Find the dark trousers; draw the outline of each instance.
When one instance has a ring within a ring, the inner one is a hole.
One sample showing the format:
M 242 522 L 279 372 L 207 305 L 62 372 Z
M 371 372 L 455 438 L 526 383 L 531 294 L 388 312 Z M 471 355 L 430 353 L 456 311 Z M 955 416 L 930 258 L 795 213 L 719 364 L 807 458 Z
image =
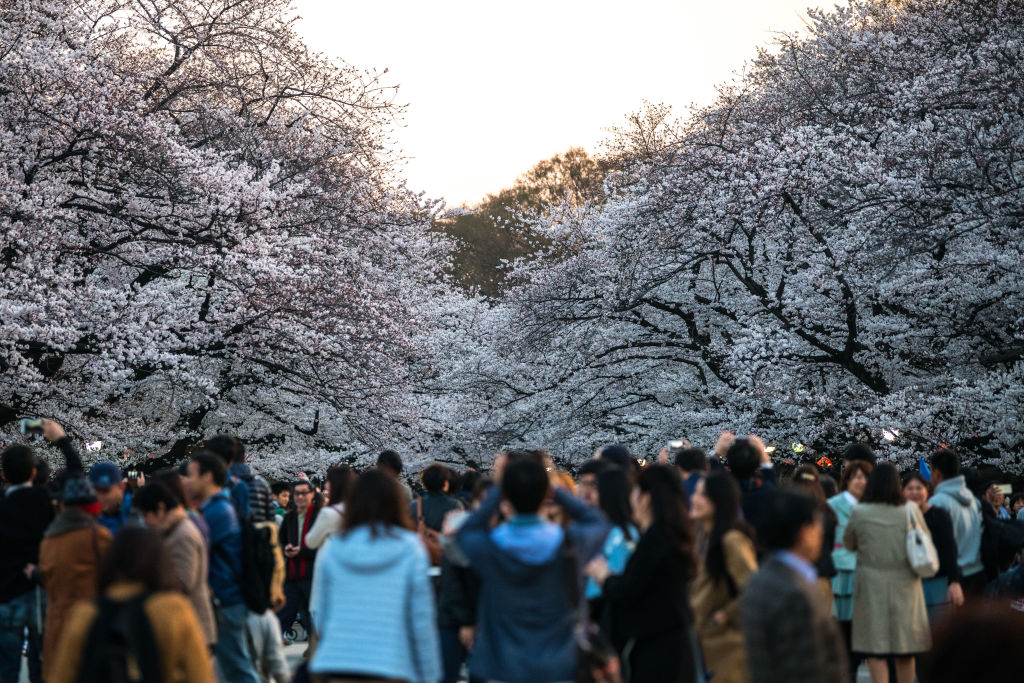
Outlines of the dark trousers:
M 849 657 L 848 661 L 850 668 L 850 681 L 857 681 L 857 671 L 864 658 L 861 654 L 854 652 L 852 648 L 852 621 L 839 621 L 838 623 L 846 645 Z
M 439 632 L 441 652 L 443 665 L 443 674 L 442 683 L 458 683 L 461 666 L 468 656 L 468 652 L 459 639 L 459 628 L 440 628 Z M 481 679 L 471 676 L 468 683 L 484 683 Z
M 290 630 L 297 616 L 307 634 L 312 634 L 312 626 L 309 617 L 309 605 L 311 589 L 311 579 L 306 579 L 285 581 L 283 588 L 286 600 L 285 606 L 276 613 L 283 630 Z

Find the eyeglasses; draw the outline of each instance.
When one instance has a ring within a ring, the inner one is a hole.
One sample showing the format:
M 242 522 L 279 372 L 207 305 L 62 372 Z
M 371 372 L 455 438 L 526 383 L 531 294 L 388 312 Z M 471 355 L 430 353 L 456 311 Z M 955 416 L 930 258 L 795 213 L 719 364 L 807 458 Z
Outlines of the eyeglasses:
M 313 491 L 296 491 L 295 490 L 294 495 L 299 496 L 303 496 L 312 495 Z

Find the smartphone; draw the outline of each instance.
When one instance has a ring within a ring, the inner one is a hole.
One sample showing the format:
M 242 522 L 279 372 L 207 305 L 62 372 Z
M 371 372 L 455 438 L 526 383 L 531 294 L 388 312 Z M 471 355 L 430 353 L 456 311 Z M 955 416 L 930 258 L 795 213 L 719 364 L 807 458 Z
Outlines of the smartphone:
M 998 485 L 998 489 L 1002 494 L 1007 495 L 1012 495 L 1012 484 L 1002 484 Z
M 43 420 L 40 418 L 25 418 L 19 421 L 19 430 L 23 435 L 36 434 L 42 434 L 42 430 Z

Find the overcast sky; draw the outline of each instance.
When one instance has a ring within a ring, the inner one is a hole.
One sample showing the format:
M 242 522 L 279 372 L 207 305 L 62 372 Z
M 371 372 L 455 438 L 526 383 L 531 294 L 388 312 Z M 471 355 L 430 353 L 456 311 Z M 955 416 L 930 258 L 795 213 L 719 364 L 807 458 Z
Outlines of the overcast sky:
M 715 85 L 727 81 L 755 55 L 756 47 L 770 42 L 772 32 L 802 29 L 808 6 L 832 6 L 832 0 L 520 0 L 514 3 L 496 0 L 295 0 L 302 18 L 297 27 L 313 49 L 341 58 L 355 66 L 389 70 L 384 82 L 400 86 L 398 101 L 408 105 L 401 128 L 394 135 L 407 160 L 408 185 L 455 206 L 509 186 L 515 178 L 538 161 L 576 145 L 594 153 L 609 128 L 647 101 L 668 103 L 681 113 L 691 104 L 705 105 L 713 99 Z

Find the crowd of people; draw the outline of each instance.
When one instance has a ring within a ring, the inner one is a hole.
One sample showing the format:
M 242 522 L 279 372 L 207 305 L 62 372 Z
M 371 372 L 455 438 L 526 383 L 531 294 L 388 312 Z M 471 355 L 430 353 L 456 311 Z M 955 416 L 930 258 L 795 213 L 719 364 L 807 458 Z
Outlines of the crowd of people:
M 682 440 L 672 441 L 648 464 L 619 444 L 602 447 L 571 476 L 543 449 L 498 452 L 488 475 L 431 463 L 409 487 L 399 452 L 383 451 L 372 469 L 336 464 L 319 478 L 269 482 L 247 465 L 244 444 L 234 436 L 212 436 L 178 467 L 142 475 L 106 461 L 86 466 L 59 423 L 42 419 L 41 434 L 63 457 L 53 472 L 36 446 L 13 444 L 2 450 L 3 495 L 0 499 L 0 683 L 18 682 L 24 661 L 31 682 L 361 681 L 543 683 L 590 681 L 640 683 L 851 682 L 865 663 L 873 683 L 968 681 L 1024 670 L 1024 495 L 1005 503 L 1006 489 L 995 481 L 975 495 L 967 485 L 957 453 L 945 447 L 931 454 L 924 469 L 903 474 L 862 443 L 842 452 L 838 481 L 809 463 L 781 475 L 760 438 L 723 433 L 710 455 Z M 282 655 L 285 644 L 301 637 L 308 645 L 295 671 Z

